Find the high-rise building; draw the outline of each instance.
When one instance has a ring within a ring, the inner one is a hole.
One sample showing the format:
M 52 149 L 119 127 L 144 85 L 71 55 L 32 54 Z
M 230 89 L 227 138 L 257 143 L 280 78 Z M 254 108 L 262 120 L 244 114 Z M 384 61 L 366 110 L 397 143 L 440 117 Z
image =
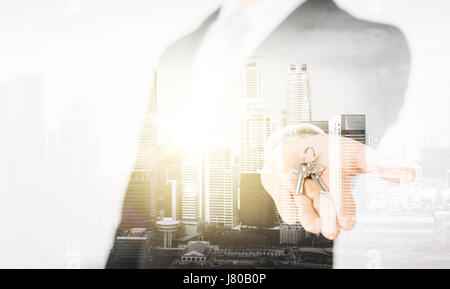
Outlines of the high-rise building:
M 262 102 L 257 102 L 255 99 L 255 102 L 247 108 L 245 115 L 241 121 L 240 132 L 240 168 L 241 172 L 255 173 L 262 169 L 264 162 L 264 145 L 266 137 L 266 116 L 264 112 L 264 107 Z
M 181 161 L 176 163 L 159 163 L 162 167 L 161 172 L 159 176 L 159 184 L 161 188 L 161 192 L 164 192 L 165 198 L 162 207 L 164 207 L 164 216 L 171 216 L 175 220 L 181 220 Z
M 269 113 L 267 114 L 265 120 L 265 141 L 267 141 L 272 134 L 278 130 L 282 128 L 286 127 L 286 110 L 280 110 L 275 112 Z
M 351 192 L 352 184 L 349 177 L 346 182 L 342 183 L 342 168 L 345 162 L 354 162 L 358 161 L 358 158 L 365 157 L 360 154 L 359 146 L 357 147 L 348 143 L 344 147 L 342 144 L 342 140 L 338 137 L 346 137 L 355 140 L 364 144 L 366 143 L 366 122 L 365 115 L 359 114 L 345 114 L 332 117 L 329 121 L 330 146 L 329 147 L 329 171 L 335 173 L 330 173 L 329 185 L 330 191 L 345 192 Z M 363 201 L 363 197 L 367 198 L 369 196 L 363 192 L 357 192 L 360 196 L 360 200 Z M 357 171 L 347 171 L 348 174 L 357 174 Z
M 288 77 L 287 90 L 287 125 L 299 124 L 303 121 L 312 121 L 311 94 L 311 86 L 306 64 L 291 64 Z
M 167 184 L 170 185 L 171 190 L 170 207 L 171 210 L 170 211 L 171 217 L 175 220 L 177 220 L 178 216 L 178 207 L 177 205 L 179 197 L 178 194 L 178 180 L 168 180 Z
M 210 223 L 221 224 L 226 227 L 233 227 L 237 225 L 237 167 L 235 166 L 231 150 L 225 147 L 223 148 L 213 148 L 207 153 L 205 173 L 206 189 L 205 199 L 206 209 L 205 221 Z
M 202 167 L 201 162 L 197 161 L 191 161 L 189 162 L 184 162 L 181 167 L 181 220 L 185 223 L 198 223 L 202 215 L 202 186 L 201 182 L 202 178 Z
M 276 208 L 274 201 L 264 188 L 261 182 L 260 174 L 254 173 L 243 173 L 240 177 L 240 217 L 241 225 L 258 227 L 263 228 L 269 228 L 274 227 L 277 221 Z
M 153 90 L 148 104 L 142 132 L 140 139 L 138 150 L 138 155 L 136 163 L 135 168 L 139 170 L 154 170 L 157 162 L 157 157 L 156 159 L 157 151 L 158 137 L 157 124 L 157 73 L 155 70 L 154 75 L 153 86 Z
M 149 215 L 150 211 L 150 190 L 153 176 L 150 172 L 142 170 L 142 171 L 134 170 L 131 175 L 128 184 L 127 191 L 123 205 L 122 214 L 122 222 L 120 228 L 124 230 L 136 227 L 142 227 L 147 228 L 150 221 Z
M 254 99 L 263 97 L 263 91 L 264 69 L 264 61 L 263 57 L 252 57 L 246 65 L 246 92 L 244 98 Z
M 159 214 L 158 210 L 157 177 L 157 113 L 156 79 L 157 75 L 155 70 L 154 75 L 154 84 L 152 93 L 150 98 L 138 147 L 137 159 L 134 170 L 130 178 L 124 204 L 121 228 L 126 229 L 137 227 L 146 227 L 157 218 Z
M 360 142 L 366 145 L 366 119 L 365 115 L 361 114 L 341 114 L 343 115 L 338 115 L 331 118 L 329 122 L 329 130 L 330 134 L 338 135 L 350 138 Z
M 264 69 L 263 60 L 260 56 L 252 59 L 247 63 L 246 70 L 246 89 L 245 96 L 241 98 L 241 114 L 239 143 L 240 147 L 239 159 L 241 172 L 256 172 L 262 169 L 264 161 L 264 144 L 266 137 L 266 118 L 262 84 L 263 82 Z

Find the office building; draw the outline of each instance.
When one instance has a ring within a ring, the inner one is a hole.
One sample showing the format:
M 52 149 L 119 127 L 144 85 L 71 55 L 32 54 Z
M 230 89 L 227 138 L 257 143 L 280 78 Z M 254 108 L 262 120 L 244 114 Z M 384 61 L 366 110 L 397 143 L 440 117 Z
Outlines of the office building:
M 256 172 L 262 169 L 264 161 L 264 144 L 266 137 L 266 117 L 263 93 L 263 78 L 264 72 L 263 57 L 252 58 L 247 64 L 246 69 L 246 89 L 244 97 L 241 98 L 241 112 L 239 144 L 240 148 L 239 156 L 240 160 L 240 172 Z
M 159 177 L 160 181 L 160 190 L 164 196 L 164 201 L 162 205 L 164 208 L 164 215 L 172 217 L 175 220 L 181 220 L 181 160 L 176 162 L 169 162 L 161 163 L 160 166 L 162 167 L 160 171 L 162 172 Z
M 306 64 L 291 64 L 289 68 L 289 72 L 287 86 L 287 125 L 292 125 L 301 123 L 303 121 L 312 121 L 311 94 L 311 86 L 310 79 L 308 73 Z
M 360 142 L 366 145 L 366 119 L 365 115 L 361 114 L 341 114 L 343 115 L 338 115 L 331 118 L 329 122 L 329 130 L 330 134 L 338 135 L 350 138 Z
M 181 219 L 183 223 L 198 223 L 202 215 L 202 166 L 200 161 L 195 160 L 195 161 L 186 162 L 182 163 L 181 168 Z
M 157 119 L 156 110 L 157 106 L 156 85 L 156 79 L 157 75 L 155 70 L 154 75 L 154 86 L 147 108 L 144 124 L 139 142 L 138 149 L 137 159 L 134 170 L 131 175 L 129 182 L 124 204 L 121 228 L 124 229 L 135 227 L 146 227 L 159 216 L 157 185 Z
M 231 150 L 228 148 L 222 148 L 211 148 L 206 157 L 205 167 L 206 195 L 205 193 L 206 215 L 206 222 L 221 225 L 225 227 L 233 227 L 237 225 L 237 166 L 235 166 Z
M 342 168 L 344 163 L 359 162 L 361 157 L 365 159 L 365 155 L 361 155 L 360 146 L 355 144 L 347 143 L 343 147 L 341 137 L 347 137 L 362 143 L 366 145 L 366 120 L 365 115 L 359 114 L 345 114 L 332 117 L 329 121 L 329 133 L 331 137 L 330 139 L 329 152 L 329 166 L 330 172 L 329 187 L 330 191 L 343 192 L 352 192 L 352 179 L 347 177 L 345 183 L 342 182 Z M 358 191 L 360 201 L 367 202 L 368 195 L 363 191 Z M 347 174 L 357 174 L 360 172 L 355 167 L 354 171 L 346 171 Z M 357 210 L 349 206 L 348 210 Z
M 143 266 L 152 259 L 149 254 L 150 246 L 148 240 L 148 233 L 146 228 L 131 228 L 124 231 L 119 230 L 118 232 L 108 261 L 107 268 L 137 268 Z
M 240 180 L 240 217 L 241 225 L 262 228 L 270 228 L 275 226 L 277 220 L 275 203 L 272 198 L 263 187 L 260 174 L 254 173 L 242 173 Z

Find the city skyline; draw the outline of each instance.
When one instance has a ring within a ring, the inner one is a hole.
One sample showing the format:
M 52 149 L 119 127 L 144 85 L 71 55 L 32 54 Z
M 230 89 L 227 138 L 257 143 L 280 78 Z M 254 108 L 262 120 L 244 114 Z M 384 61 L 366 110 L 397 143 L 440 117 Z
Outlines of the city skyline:
M 243 226 L 239 216 L 244 207 L 238 205 L 242 200 L 238 193 L 236 176 L 241 178 L 242 174 L 258 173 L 258 167 L 247 171 L 243 170 L 237 175 L 233 170 L 233 161 L 239 160 L 239 152 L 230 150 L 226 155 L 223 150 L 217 155 L 215 165 L 207 164 L 208 155 L 204 153 L 205 164 L 199 158 L 202 167 L 198 169 L 198 186 L 190 187 L 190 191 L 182 188 L 182 177 L 173 171 L 168 179 L 176 182 L 169 184 L 172 194 L 171 199 L 161 195 L 160 187 L 165 186 L 154 182 L 161 182 L 158 170 L 154 168 L 159 161 L 157 156 L 162 152 L 158 146 L 156 118 L 156 98 L 151 98 L 147 113 L 154 115 L 147 116 L 143 126 L 143 132 L 138 150 L 139 158 L 130 177 L 127 200 L 124 204 L 124 208 L 129 207 L 131 203 L 135 214 L 127 215 L 122 219 L 127 225 L 122 232 L 127 232 L 133 228 L 146 227 L 149 233 L 157 235 L 155 222 L 168 216 L 181 221 L 181 227 L 177 226 L 172 235 L 165 237 L 172 242 L 162 240 L 163 247 L 183 246 L 183 235 L 192 241 L 204 236 L 202 225 L 207 224 L 245 230 L 253 230 L 266 226 L 266 232 L 281 245 L 295 244 L 303 240 L 308 240 L 312 237 L 297 225 L 289 226 L 278 221 L 278 225 L 260 225 L 252 223 Z M 74 103 L 60 123 L 60 129 L 47 134 L 47 157 L 55 158 L 60 151 L 78 149 L 68 144 L 77 130 L 77 122 L 85 123 L 82 127 L 88 127 L 88 122 L 91 118 L 88 112 L 81 110 L 78 103 Z M 246 112 L 258 116 L 251 120 L 257 124 L 258 134 L 254 137 L 259 141 L 251 143 L 247 149 L 247 156 L 256 160 L 260 157 L 260 153 L 252 153 L 252 148 L 258 147 L 262 140 L 267 140 L 274 131 L 286 125 L 286 112 L 282 110 L 277 113 L 263 111 L 264 103 L 262 97 L 248 97 L 252 100 L 258 99 L 260 102 L 247 101 Z M 337 116 L 327 121 L 315 120 L 308 122 L 320 126 L 326 133 L 324 123 L 328 123 L 328 129 L 333 133 L 352 138 L 361 142 L 376 145 L 377 139 L 373 140 L 365 133 L 365 115 L 347 115 Z M 135 237 L 132 232 L 130 236 L 121 236 L 122 233 L 117 236 L 122 248 L 128 248 L 127 242 L 146 247 L 151 240 L 160 240 L 155 237 Z M 446 219 L 446 213 L 440 213 L 435 216 L 441 221 L 436 221 L 426 214 L 416 219 L 404 217 L 411 222 L 424 222 L 433 226 L 440 226 Z M 206 170 L 210 169 L 229 170 L 228 174 L 218 174 L 227 178 L 215 180 L 214 186 L 210 188 Z M 196 207 L 192 207 L 195 217 L 191 219 L 187 218 L 183 223 L 183 207 L 187 215 L 187 205 L 189 200 L 187 196 L 194 196 Z M 440 151 L 426 147 L 422 155 L 428 159 Z M 270 199 L 261 198 L 261 204 L 267 207 L 266 213 L 271 216 Z M 209 205 L 222 206 L 223 210 L 216 211 L 208 217 Z M 368 220 L 362 218 L 362 222 L 383 224 L 383 220 Z M 429 164 L 424 163 L 424 171 L 426 175 L 430 174 Z M 205 201 L 213 190 L 214 202 Z M 370 208 L 379 208 L 379 204 L 371 200 Z M 446 174 L 448 187 L 449 172 L 440 170 L 439 175 Z M 427 240 L 427 235 L 420 235 L 417 242 Z M 447 244 L 443 235 L 439 234 L 439 242 Z M 138 250 L 139 256 L 151 257 L 148 253 L 144 254 Z M 259 195 L 268 193 L 257 188 Z M 181 163 L 181 167 L 189 165 L 189 161 Z M 234 252 L 231 256 L 238 256 L 243 253 Z M 406 222 L 404 218 L 399 218 L 398 223 Z M 79 190 L 83 190 L 83 186 L 74 186 Z M 419 230 L 413 234 L 426 234 Z M 225 254 L 219 249 L 216 254 Z M 403 234 L 396 237 L 401 241 Z M 156 90 L 150 95 L 157 96 Z M 278 237 L 274 237 L 273 232 L 277 232 Z M 381 231 L 372 231 L 371 235 Z M 431 235 L 435 230 L 428 230 Z M 162 213 L 163 208 L 167 211 Z M 154 249 L 159 248 L 158 244 Z
M 156 169 L 149 175 L 151 187 L 146 187 L 152 195 L 148 201 L 151 207 L 150 214 L 153 220 L 161 216 L 161 210 L 156 208 L 156 202 L 173 202 L 162 206 L 167 209 L 163 216 L 172 216 L 184 222 L 197 224 L 202 223 L 221 223 L 233 227 L 238 224 L 237 211 L 240 207 L 240 194 L 239 190 L 240 176 L 244 173 L 260 173 L 264 162 L 264 145 L 273 132 L 289 124 L 311 123 L 320 127 L 323 131 L 328 132 L 328 125 L 331 130 L 334 117 L 329 121 L 312 121 L 311 90 L 311 84 L 308 77 L 306 64 L 291 64 L 287 66 L 286 88 L 286 106 L 292 105 L 294 109 L 283 110 L 273 113 L 268 112 L 265 105 L 263 88 L 265 71 L 263 56 L 251 58 L 247 63 L 245 77 L 246 82 L 245 91 L 241 100 L 241 111 L 240 128 L 237 135 L 239 142 L 238 149 L 230 143 L 222 145 L 222 149 L 215 146 L 206 147 L 206 151 L 194 154 L 190 153 L 189 159 L 180 162 L 180 174 L 159 182 L 170 186 L 170 197 L 158 197 L 155 181 Z M 156 124 L 157 105 L 156 70 L 154 76 L 155 83 L 141 141 L 148 147 L 144 151 L 141 146 L 140 152 L 149 160 L 138 159 L 137 164 L 149 163 L 153 168 L 157 162 L 156 147 L 158 143 Z M 347 128 L 342 131 L 342 135 L 366 143 L 365 118 L 357 119 L 358 115 L 339 116 L 346 126 L 360 126 L 359 130 Z M 212 213 L 211 208 L 217 207 L 216 203 L 221 197 L 223 206 L 220 214 Z M 213 162 L 214 150 L 223 151 L 215 156 L 219 158 Z M 333 133 L 341 135 L 341 131 L 337 130 Z M 221 193 L 215 197 L 216 191 Z M 167 171 L 168 167 L 161 170 Z M 216 179 L 221 181 L 211 181 Z M 224 196 L 230 194 L 228 198 Z M 228 162 L 229 166 L 224 165 Z M 226 205 L 229 200 L 230 204 Z
M 58 150 L 62 149 L 67 150 L 68 148 L 66 143 L 69 141 L 66 138 L 71 136 L 64 131 L 71 132 L 77 128 L 73 126 L 74 121 L 81 121 L 86 122 L 90 116 L 83 111 L 78 110 L 78 106 L 75 105 L 70 111 L 74 111 L 63 119 L 61 119 L 61 131 L 54 137 L 49 138 L 50 142 L 48 144 L 54 145 L 59 142 Z M 363 125 L 365 121 L 355 119 L 356 115 L 341 116 L 338 117 L 333 119 L 334 123 L 340 123 L 341 128 L 339 134 L 357 139 L 362 142 L 372 142 L 365 138 L 365 133 L 362 132 L 364 127 Z M 285 243 L 290 243 L 303 238 L 304 232 L 300 230 L 296 231 L 295 227 L 288 227 L 283 224 L 280 228 L 279 240 Z M 424 215 L 423 218 L 412 219 L 408 217 L 404 217 L 412 222 L 426 222 L 435 226 L 441 226 L 442 221 L 430 221 L 429 215 Z M 431 147 L 427 147 L 425 151 L 424 157 L 431 158 L 434 154 L 439 153 Z M 145 184 L 145 176 L 137 174 L 137 168 L 130 178 L 132 180 L 140 180 Z M 144 152 L 144 156 L 151 159 L 154 152 L 146 150 Z M 447 171 L 440 171 L 438 175 L 446 174 L 447 178 L 447 186 L 448 188 L 449 172 Z M 266 129 L 260 132 L 265 134 L 265 138 L 271 134 L 267 131 L 270 126 L 265 126 Z M 440 220 L 444 219 L 445 221 L 446 216 L 443 212 L 435 216 L 438 216 Z M 271 123 L 271 119 L 267 113 L 264 117 L 264 121 Z M 420 235 L 416 240 L 427 240 L 427 235 Z M 371 201 L 371 208 L 378 208 L 380 205 Z M 426 175 L 429 176 L 431 171 L 428 167 L 424 167 Z M 147 143 L 154 143 L 153 139 L 154 135 L 150 138 L 146 138 Z M 156 218 L 160 218 L 160 214 L 159 210 L 154 210 Z M 120 238 L 122 245 L 127 239 Z M 378 220 L 376 224 L 383 224 L 382 220 Z M 53 153 L 49 157 L 53 156 L 56 151 L 54 150 L 49 150 Z M 154 126 L 144 125 L 152 130 Z M 150 186 L 150 182 L 147 180 L 145 186 Z M 139 201 L 145 200 L 145 198 L 137 197 Z M 405 219 L 399 219 L 399 222 L 406 222 Z M 439 239 L 444 240 L 441 233 Z M 337 126 L 332 126 L 330 121 L 330 129 Z M 370 234 L 374 234 L 379 231 L 374 231 Z M 430 234 L 434 234 L 435 231 L 430 231 Z M 134 227 L 142 224 L 136 223 Z M 142 164 L 146 163 L 148 166 L 148 162 L 141 162 Z M 444 197 L 448 199 L 448 193 Z M 422 233 L 419 229 L 416 233 Z M 397 238 L 403 238 L 400 234 Z M 130 237 L 129 240 L 137 240 Z M 173 240 L 179 240 L 178 236 Z M 427 202 L 425 199 L 420 202 Z M 172 177 L 172 179 L 176 179 L 178 177 Z M 425 187 L 424 194 L 426 189 L 430 190 Z M 399 209 L 391 209 L 394 211 Z M 366 222 L 364 218 L 362 222 Z M 281 116 L 279 119 L 283 119 Z M 152 124 L 150 122 L 146 124 Z
M 220 231 L 230 229 L 237 232 L 260 230 L 272 241 L 281 246 L 294 245 L 300 242 L 310 242 L 324 246 L 331 246 L 321 237 L 307 233 L 300 224 L 288 225 L 281 220 L 273 200 L 261 184 L 260 175 L 264 162 L 265 144 L 272 134 L 283 127 L 305 123 L 316 125 L 324 132 L 331 131 L 335 134 L 366 142 L 365 118 L 357 115 L 342 115 L 326 121 L 312 120 L 312 100 L 311 87 L 306 64 L 291 64 L 287 65 L 286 86 L 286 110 L 271 112 L 267 109 L 264 96 L 265 66 L 263 57 L 254 57 L 247 62 L 245 70 L 245 88 L 240 101 L 239 131 L 228 140 L 239 139 L 237 148 L 231 143 L 204 146 L 203 151 L 193 153 L 188 150 L 182 153 L 188 157 L 175 158 L 174 162 L 157 164 L 162 168 L 149 171 L 144 194 L 148 194 L 149 211 L 158 211 L 149 213 L 149 224 L 145 228 L 149 230 L 149 240 L 159 240 L 157 236 L 161 233 L 162 245 L 153 242 L 151 251 L 173 248 L 183 248 L 179 266 L 186 266 L 193 261 L 204 263 L 207 258 L 204 254 L 197 253 L 194 257 L 189 246 L 198 247 L 202 252 L 215 243 L 194 243 L 207 237 L 212 227 Z M 157 161 L 156 150 L 165 155 L 164 149 L 157 150 L 158 141 L 155 121 L 157 112 L 156 101 L 157 91 L 155 82 L 155 89 L 151 100 L 155 105 L 148 110 L 141 141 L 147 148 L 140 146 L 140 154 L 148 159 L 137 160 L 137 164 L 155 165 Z M 157 179 L 162 185 L 152 185 L 152 172 L 161 172 Z M 210 251 L 220 255 L 220 250 L 217 248 Z M 121 234 L 129 235 L 130 231 L 124 230 Z M 324 256 L 330 256 L 325 251 L 321 251 Z M 256 205 L 260 206 L 260 210 L 252 207 Z M 130 180 L 130 185 L 137 181 Z

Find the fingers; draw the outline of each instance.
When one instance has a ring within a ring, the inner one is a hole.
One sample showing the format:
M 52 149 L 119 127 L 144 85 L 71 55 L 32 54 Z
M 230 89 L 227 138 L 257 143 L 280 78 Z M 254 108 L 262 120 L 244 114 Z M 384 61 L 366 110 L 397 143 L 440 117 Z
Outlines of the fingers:
M 334 203 L 336 207 L 337 217 L 338 221 L 343 230 L 351 230 L 355 227 L 356 223 L 356 206 L 351 189 L 351 182 L 344 179 L 341 190 L 341 193 L 330 193 L 331 195 L 338 196 L 338 199 L 334 199 Z
M 322 194 L 312 179 L 306 179 L 304 185 L 304 194 L 298 196 L 294 196 L 294 200 L 297 206 L 297 216 L 300 222 L 306 231 L 314 234 L 321 233 L 326 238 L 332 240 L 336 239 L 339 234 L 340 229 L 337 223 L 337 215 L 336 208 L 332 199 L 329 194 Z
M 292 192 L 293 192 L 292 187 L 295 186 L 296 179 L 295 175 L 291 174 L 281 174 L 278 183 L 277 182 L 278 194 L 276 195 L 272 195 L 276 205 L 279 213 L 284 222 L 291 225 L 297 223 L 298 221 L 297 209 Z
M 288 224 L 293 224 L 300 222 L 305 230 L 311 233 L 316 234 L 321 232 L 320 219 L 317 213 L 319 209 L 319 193 L 315 187 L 311 180 L 305 180 L 305 194 L 297 195 L 294 194 L 295 189 L 298 178 L 295 174 L 290 173 L 280 174 L 279 193 L 279 197 L 277 201 L 275 201 L 279 212 L 283 220 Z
M 333 167 L 334 171 L 333 171 L 331 176 L 328 196 L 332 199 L 337 215 L 337 219 L 340 226 L 345 230 L 350 230 L 354 228 L 356 224 L 356 204 L 354 199 L 352 190 L 353 182 L 358 173 L 358 171 L 353 167 L 347 167 L 345 168 L 339 168 Z
M 291 225 L 300 222 L 304 229 L 313 234 L 322 233 L 325 238 L 332 240 L 336 239 L 340 232 L 340 224 L 344 230 L 348 230 L 354 227 L 355 213 L 355 208 L 354 201 L 350 193 L 344 195 L 340 198 L 334 198 L 332 193 L 322 194 L 314 182 L 311 179 L 305 180 L 304 189 L 304 194 L 298 195 L 293 194 L 296 184 L 297 176 L 292 174 L 280 174 L 279 181 L 273 184 L 264 183 L 269 186 L 273 185 L 279 189 L 276 196 L 272 195 L 278 210 L 284 222 Z M 338 208 L 336 204 L 340 199 L 342 206 Z
M 298 220 L 297 209 L 297 208 L 292 195 L 288 196 L 286 196 L 282 199 L 275 203 L 277 207 L 279 213 L 284 222 L 290 225 L 296 224 Z
M 305 200 L 301 198 L 295 199 L 298 207 L 302 206 L 302 210 L 299 208 L 297 212 L 298 217 L 305 230 L 313 233 L 317 233 L 321 232 L 324 237 L 333 241 L 339 234 L 340 230 L 337 223 L 337 214 L 335 205 L 333 199 L 330 194 L 323 194 L 312 180 L 308 179 L 304 183 L 305 193 L 303 196 Z
M 321 229 L 320 219 L 313 207 L 313 201 L 305 195 L 304 194 L 300 195 L 293 196 L 297 207 L 297 213 L 298 219 L 305 230 L 311 233 L 316 234 L 320 233 Z
M 339 234 L 340 229 L 337 223 L 337 217 L 334 203 L 332 199 L 330 198 L 329 194 L 320 194 L 320 208 L 319 212 L 321 224 L 321 231 L 323 236 L 328 239 L 332 240 L 336 239 Z
M 340 229 L 337 223 L 337 214 L 334 202 L 329 196 L 329 194 L 322 194 L 311 187 L 307 187 L 304 194 L 293 197 L 297 207 L 297 217 L 304 229 L 309 232 L 315 234 L 321 233 L 326 238 L 332 240 L 336 239 L 340 232 Z
M 313 206 L 316 212 L 319 212 L 320 200 L 320 192 L 316 184 L 310 179 L 306 179 L 304 185 L 304 192 L 306 196 L 312 200 Z

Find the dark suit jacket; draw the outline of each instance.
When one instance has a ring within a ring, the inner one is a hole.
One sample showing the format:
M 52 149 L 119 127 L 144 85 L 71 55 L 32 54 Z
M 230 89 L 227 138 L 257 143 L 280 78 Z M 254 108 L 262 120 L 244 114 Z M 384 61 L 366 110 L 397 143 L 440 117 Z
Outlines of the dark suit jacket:
M 310 75 L 312 83 L 313 120 L 326 120 L 334 115 L 344 113 L 365 113 L 367 121 L 367 132 L 374 136 L 381 137 L 389 126 L 396 121 L 399 108 L 403 102 L 409 74 L 410 54 L 407 42 L 401 31 L 394 26 L 366 21 L 354 17 L 340 8 L 332 0 L 310 0 L 299 6 L 270 34 L 256 50 L 254 56 L 264 56 L 265 68 L 265 78 L 270 84 L 265 94 L 267 104 L 280 107 L 285 101 L 286 76 L 289 64 L 297 62 L 307 63 L 310 68 Z M 189 85 L 195 52 L 209 27 L 219 14 L 215 12 L 195 31 L 171 45 L 161 57 L 158 67 L 158 106 L 183 105 L 184 97 Z M 238 105 L 239 94 L 230 97 Z M 224 104 L 223 110 L 234 109 Z

